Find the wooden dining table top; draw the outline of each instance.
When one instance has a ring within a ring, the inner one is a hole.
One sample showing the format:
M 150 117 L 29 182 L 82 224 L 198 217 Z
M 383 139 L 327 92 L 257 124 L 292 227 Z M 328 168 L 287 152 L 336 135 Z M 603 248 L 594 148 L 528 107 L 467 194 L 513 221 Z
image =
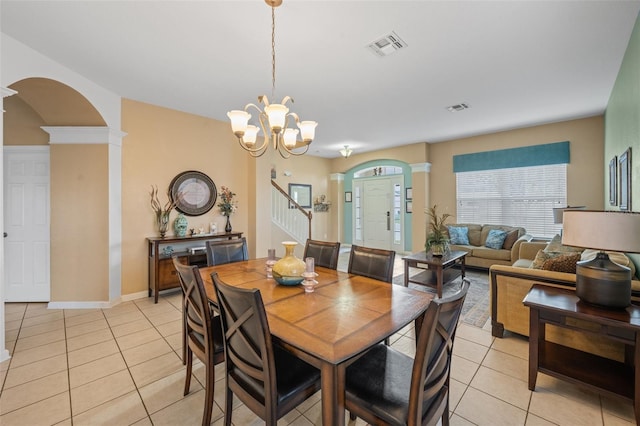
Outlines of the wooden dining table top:
M 208 298 L 212 303 L 218 304 L 211 276 L 211 272 L 217 272 L 220 279 L 227 284 L 243 288 L 256 288 L 260 290 L 267 315 L 271 334 L 284 342 L 292 345 L 320 360 L 337 365 L 360 353 L 398 331 L 424 313 L 434 295 L 368 278 L 321 267 L 316 268 L 318 282 L 313 293 L 305 293 L 303 285 L 287 286 L 278 284 L 275 280 L 266 278 L 265 258 L 200 268 Z

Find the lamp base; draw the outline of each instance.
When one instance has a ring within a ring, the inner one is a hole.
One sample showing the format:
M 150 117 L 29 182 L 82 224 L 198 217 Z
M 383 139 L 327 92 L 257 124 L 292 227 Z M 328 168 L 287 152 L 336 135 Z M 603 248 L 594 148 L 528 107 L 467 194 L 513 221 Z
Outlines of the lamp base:
M 576 270 L 576 293 L 580 300 L 586 303 L 609 309 L 623 309 L 630 305 L 631 299 L 631 272 L 629 268 L 617 264 L 611 261 L 605 252 L 599 252 L 593 260 L 578 262 Z

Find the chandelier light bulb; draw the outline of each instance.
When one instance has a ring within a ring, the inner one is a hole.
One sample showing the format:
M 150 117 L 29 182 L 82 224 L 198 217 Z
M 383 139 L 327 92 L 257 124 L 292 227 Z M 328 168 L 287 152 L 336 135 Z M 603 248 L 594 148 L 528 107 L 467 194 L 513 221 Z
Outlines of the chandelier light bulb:
M 257 126 L 253 125 L 248 125 L 242 138 L 242 140 L 248 147 L 253 148 L 255 145 L 257 139 L 257 135 L 260 129 Z
M 314 139 L 315 135 L 315 129 L 318 123 L 314 121 L 303 121 L 298 123 L 298 128 L 299 126 L 301 136 L 304 142 L 310 142 Z
M 265 106 L 264 110 L 267 115 L 269 123 L 269 126 L 274 133 L 279 133 L 285 125 L 286 117 L 289 110 L 287 107 L 281 104 L 270 104 L 272 105 Z
M 297 133 L 298 135 L 299 130 L 297 129 L 286 128 L 284 132 L 284 144 L 288 149 L 292 149 L 295 147 L 296 143 Z
M 247 128 L 249 119 L 251 118 L 251 114 L 245 111 L 239 110 L 232 110 L 227 113 L 228 118 L 231 120 L 231 124 L 232 130 L 237 137 L 242 137 Z

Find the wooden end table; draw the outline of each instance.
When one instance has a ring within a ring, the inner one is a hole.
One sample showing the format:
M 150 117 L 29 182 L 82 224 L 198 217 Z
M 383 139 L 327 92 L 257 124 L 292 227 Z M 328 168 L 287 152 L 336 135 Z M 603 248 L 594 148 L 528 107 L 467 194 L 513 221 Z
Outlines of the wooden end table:
M 423 251 L 401 258 L 404 262 L 404 286 L 407 287 L 409 283 L 413 283 L 437 288 L 437 297 L 442 297 L 443 285 L 452 281 L 458 277 L 465 278 L 465 258 L 468 253 L 464 251 L 452 251 L 448 254 L 441 256 L 434 256 Z M 409 267 L 424 269 L 430 272 L 425 279 L 411 279 L 409 272 Z M 457 265 L 461 267 L 459 270 L 451 268 Z
M 586 304 L 577 297 L 575 291 L 535 284 L 522 302 L 530 308 L 529 373 L 528 382 L 529 390 L 535 391 L 537 372 L 541 372 L 593 390 L 629 400 L 633 403 L 636 423 L 640 425 L 640 399 L 637 393 L 640 389 L 640 369 L 635 367 L 640 366 L 640 307 L 632 305 L 623 310 L 609 310 Z M 622 342 L 625 346 L 625 362 L 620 362 L 544 340 L 546 324 L 582 332 L 586 334 L 602 336 L 615 341 Z

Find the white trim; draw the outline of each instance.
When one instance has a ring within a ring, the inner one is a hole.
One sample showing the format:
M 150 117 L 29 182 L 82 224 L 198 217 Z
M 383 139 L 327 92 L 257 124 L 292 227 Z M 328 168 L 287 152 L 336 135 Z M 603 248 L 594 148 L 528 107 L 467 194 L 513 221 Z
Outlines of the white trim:
M 330 180 L 333 181 L 344 181 L 345 177 L 345 174 L 343 173 L 332 173 L 334 174 L 330 174 Z
M 49 144 L 111 144 L 121 146 L 123 137 L 126 136 L 126 133 L 118 130 L 114 130 L 104 126 L 42 126 L 41 128 L 50 135 L 49 140 Z
M 11 355 L 7 349 L 3 349 L 5 350 L 0 351 L 0 363 L 5 361 L 11 358 Z
M 416 163 L 414 164 L 410 164 L 411 169 L 412 173 L 417 173 L 422 172 L 429 173 L 431 168 L 431 163 Z
M 50 147 L 46 145 L 9 145 L 7 146 L 3 146 L 3 151 L 11 153 L 18 152 L 22 152 L 26 151 L 38 153 L 38 152 L 45 153 L 50 153 Z
M 4 87 L 0 87 L 0 89 L 3 98 L 17 94 L 18 92 L 12 89 Z
M 140 292 L 124 295 L 121 297 L 121 301 L 124 302 L 141 299 L 150 297 L 148 295 L 148 291 L 145 290 Z
M 120 301 L 115 303 L 111 302 L 102 302 L 98 301 L 88 302 L 69 301 L 65 302 L 49 302 L 46 309 L 101 309 L 110 308 L 120 303 Z

